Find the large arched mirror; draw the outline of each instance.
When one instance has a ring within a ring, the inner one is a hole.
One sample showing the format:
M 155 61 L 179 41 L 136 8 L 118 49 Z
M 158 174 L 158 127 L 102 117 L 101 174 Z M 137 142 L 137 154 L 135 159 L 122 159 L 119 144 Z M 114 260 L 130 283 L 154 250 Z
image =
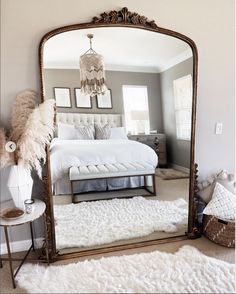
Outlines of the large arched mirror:
M 91 23 L 73 25 L 60 28 L 50 32 L 43 37 L 39 49 L 42 92 L 43 99 L 55 98 L 56 102 L 55 121 L 55 135 L 47 151 L 47 174 L 45 178 L 47 189 L 45 197 L 47 205 L 47 234 L 51 259 L 85 255 L 89 254 L 142 246 L 187 238 L 193 238 L 199 236 L 194 192 L 196 173 L 194 161 L 197 69 L 197 51 L 194 42 L 184 35 L 158 27 L 155 23 L 124 8 L 120 11 L 113 11 L 101 14 L 100 18 L 95 17 Z

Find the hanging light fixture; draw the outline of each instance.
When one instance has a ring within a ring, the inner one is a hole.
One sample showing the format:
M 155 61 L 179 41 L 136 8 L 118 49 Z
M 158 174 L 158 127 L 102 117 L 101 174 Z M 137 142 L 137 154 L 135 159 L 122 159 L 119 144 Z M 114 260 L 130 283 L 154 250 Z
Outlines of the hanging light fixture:
M 84 54 L 80 56 L 80 73 L 81 91 L 83 94 L 92 96 L 93 97 L 100 94 L 104 95 L 107 90 L 106 82 L 105 77 L 105 73 L 104 60 L 102 55 L 98 54 L 93 50 L 92 46 L 92 42 L 93 34 L 88 34 L 87 37 L 89 38 L 90 42 L 90 47 Z

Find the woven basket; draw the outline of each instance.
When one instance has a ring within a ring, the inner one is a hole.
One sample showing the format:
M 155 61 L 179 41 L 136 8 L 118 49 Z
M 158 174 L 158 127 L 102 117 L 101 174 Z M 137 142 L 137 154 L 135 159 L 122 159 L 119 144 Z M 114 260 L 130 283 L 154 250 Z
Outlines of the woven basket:
M 230 247 L 235 247 L 235 222 L 231 221 L 224 221 L 213 216 L 205 215 L 204 214 L 203 223 L 203 233 L 207 238 L 216 243 L 223 246 Z

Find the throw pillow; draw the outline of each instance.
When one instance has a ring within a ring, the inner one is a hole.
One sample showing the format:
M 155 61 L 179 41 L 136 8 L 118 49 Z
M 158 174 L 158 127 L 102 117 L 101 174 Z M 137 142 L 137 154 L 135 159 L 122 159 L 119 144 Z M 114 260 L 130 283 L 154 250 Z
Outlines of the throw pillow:
M 216 183 L 213 194 L 212 199 L 208 204 L 203 211 L 203 214 L 211 215 L 224 220 L 235 220 L 236 210 L 236 199 L 235 195 L 228 191 L 225 187 L 218 183 Z
M 111 128 L 111 134 L 110 139 L 128 139 L 128 138 L 125 132 L 125 128 L 123 127 L 117 127 L 115 128 Z
M 229 191 L 234 194 L 235 192 L 235 181 L 234 176 L 233 174 L 229 174 L 227 171 L 223 170 L 218 174 L 214 175 L 210 177 L 205 181 L 200 182 L 198 186 L 200 190 L 198 193 L 198 194 L 201 198 L 203 200 L 207 203 L 211 200 L 216 183 L 220 183 L 223 186 Z
M 94 140 L 94 136 L 95 132 L 94 127 L 93 125 L 77 125 L 75 126 L 76 132 L 76 139 L 81 140 Z
M 99 140 L 109 139 L 111 135 L 111 128 L 109 124 L 107 124 L 103 126 L 95 124 L 95 138 Z
M 57 128 L 58 126 L 58 138 L 64 140 L 71 140 L 76 139 L 76 137 L 75 126 L 72 124 L 60 123 L 59 121 Z

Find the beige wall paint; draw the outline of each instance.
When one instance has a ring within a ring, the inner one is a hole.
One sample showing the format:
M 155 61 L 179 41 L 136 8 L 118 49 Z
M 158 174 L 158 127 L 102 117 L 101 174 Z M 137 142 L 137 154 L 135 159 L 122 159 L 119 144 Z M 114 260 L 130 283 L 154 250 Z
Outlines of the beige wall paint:
M 234 103 L 234 83 L 235 79 L 234 66 L 234 0 L 180 0 L 176 1 L 170 0 L 151 0 L 147 2 L 142 0 L 107 0 L 100 1 L 90 0 L 85 1 L 71 0 L 19 0 L 2 0 L 1 19 L 1 72 L 1 121 L 8 126 L 10 109 L 16 94 L 20 91 L 30 88 L 39 90 L 38 57 L 38 47 L 41 37 L 47 32 L 59 26 L 90 21 L 93 16 L 98 15 L 102 12 L 120 8 L 126 6 L 130 9 L 155 20 L 158 25 L 180 32 L 190 37 L 196 42 L 199 52 L 199 72 L 197 118 L 196 162 L 198 162 L 200 174 L 205 176 L 224 168 L 233 171 L 234 167 L 234 114 L 235 110 Z M 223 123 L 223 133 L 220 137 L 214 134 L 214 126 L 217 121 Z
M 126 6 L 131 10 L 155 20 L 159 26 L 171 29 L 182 33 L 193 39 L 197 45 L 199 52 L 199 73 L 198 92 L 196 150 L 196 161 L 199 165 L 199 174 L 204 177 L 223 168 L 233 171 L 235 160 L 235 138 L 234 125 L 235 105 L 234 96 L 235 92 L 234 51 L 235 47 L 234 18 L 234 0 L 150 0 L 146 1 L 140 0 L 105 0 L 101 1 L 91 0 L 82 1 L 70 0 L 1 0 L 1 121 L 5 126 L 9 126 L 10 108 L 17 93 L 25 89 L 34 89 L 39 91 L 38 52 L 38 47 L 40 40 L 45 33 L 60 26 L 90 21 L 92 17 L 106 11 L 117 9 Z M 214 126 L 217 121 L 223 123 L 223 133 L 220 137 L 214 134 Z M 22 231 L 21 238 L 25 239 Z

